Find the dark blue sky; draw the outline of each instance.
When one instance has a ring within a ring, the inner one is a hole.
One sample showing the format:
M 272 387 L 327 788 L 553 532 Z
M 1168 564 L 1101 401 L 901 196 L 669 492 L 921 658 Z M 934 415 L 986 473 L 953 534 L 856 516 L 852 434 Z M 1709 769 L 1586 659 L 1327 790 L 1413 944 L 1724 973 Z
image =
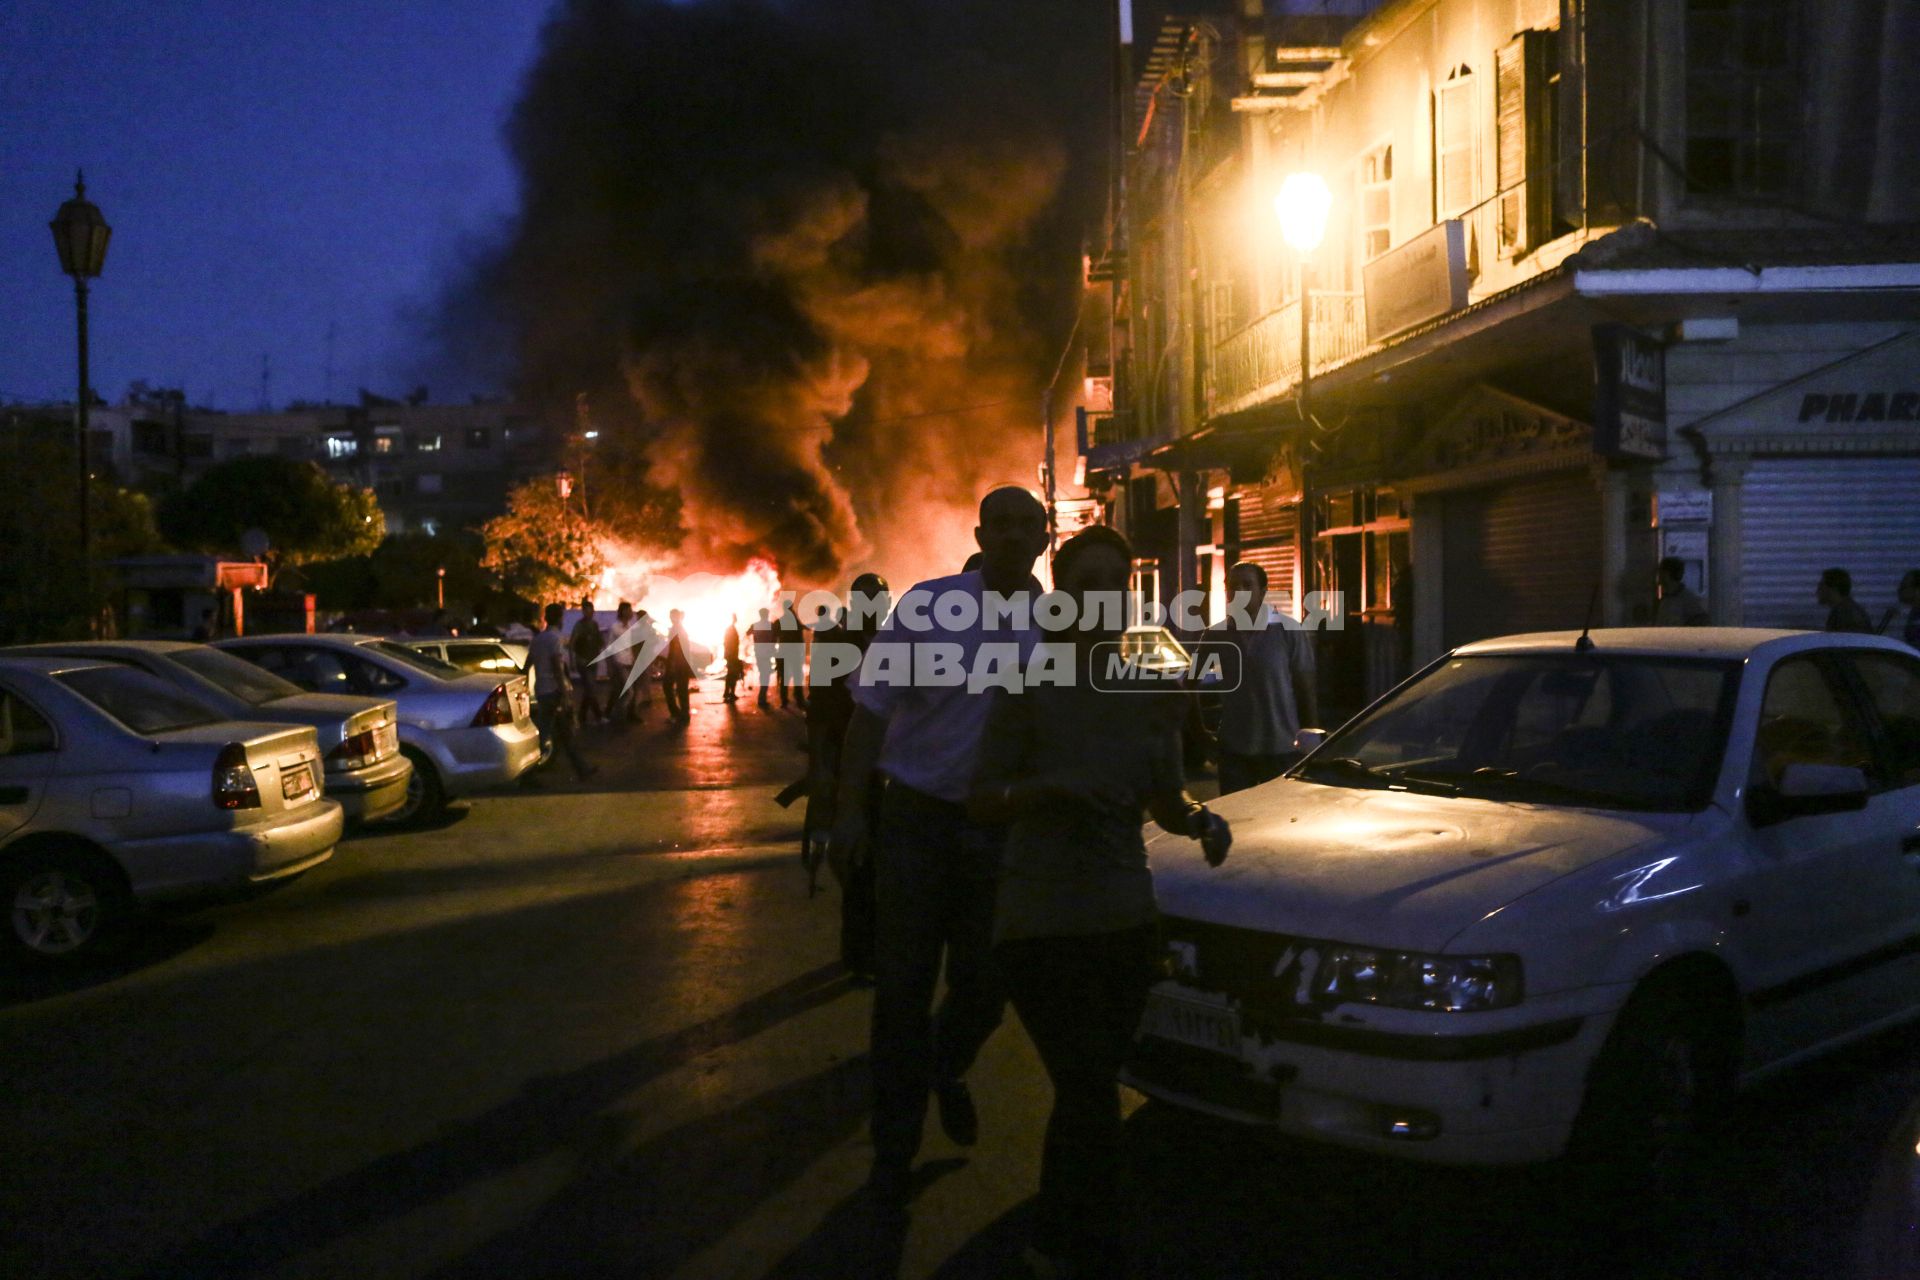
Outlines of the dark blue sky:
M 71 399 L 75 382 L 73 296 L 46 225 L 84 165 L 89 192 L 114 229 L 104 276 L 92 288 L 93 386 L 111 401 L 135 378 L 185 387 L 195 402 L 249 410 L 259 401 L 261 353 L 271 354 L 273 401 L 323 397 L 328 325 L 336 324 L 333 398 L 350 399 L 361 384 L 398 392 L 434 373 L 417 319 L 468 248 L 512 213 L 515 182 L 500 133 L 549 6 L 545 0 L 5 0 L 0 5 L 0 401 Z M 433 398 L 461 398 L 474 387 L 438 385 Z

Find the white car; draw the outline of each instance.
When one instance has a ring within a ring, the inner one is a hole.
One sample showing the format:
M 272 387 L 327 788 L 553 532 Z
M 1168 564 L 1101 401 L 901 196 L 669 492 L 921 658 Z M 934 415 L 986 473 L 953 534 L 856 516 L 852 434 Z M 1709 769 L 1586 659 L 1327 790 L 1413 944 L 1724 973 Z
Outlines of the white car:
M 1920 1013 L 1920 654 L 1880 637 L 1679 627 L 1531 635 L 1472 644 L 1441 658 L 1332 735 L 1286 776 L 1216 803 L 1237 837 L 1227 864 L 1212 871 L 1170 836 L 1151 847 L 1168 945 L 1168 978 L 1154 988 L 1127 1081 L 1170 1103 L 1345 1145 L 1444 1163 L 1522 1163 L 1572 1152 L 1645 1156 L 1672 1151 L 1736 1086 Z

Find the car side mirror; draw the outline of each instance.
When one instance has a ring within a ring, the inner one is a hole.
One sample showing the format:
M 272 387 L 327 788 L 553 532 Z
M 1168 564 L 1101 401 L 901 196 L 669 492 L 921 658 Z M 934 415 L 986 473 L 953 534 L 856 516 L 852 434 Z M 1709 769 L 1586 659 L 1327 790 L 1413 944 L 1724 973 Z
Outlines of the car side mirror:
M 1748 793 L 1749 820 L 1756 828 L 1800 817 L 1861 810 L 1867 805 L 1869 784 L 1865 773 L 1857 767 L 1794 762 L 1784 767 L 1777 784 L 1753 786 Z
M 1304 754 L 1312 752 L 1322 745 L 1328 736 L 1326 730 L 1314 728 L 1303 728 L 1296 733 L 1293 740 L 1293 750 L 1297 753 Z

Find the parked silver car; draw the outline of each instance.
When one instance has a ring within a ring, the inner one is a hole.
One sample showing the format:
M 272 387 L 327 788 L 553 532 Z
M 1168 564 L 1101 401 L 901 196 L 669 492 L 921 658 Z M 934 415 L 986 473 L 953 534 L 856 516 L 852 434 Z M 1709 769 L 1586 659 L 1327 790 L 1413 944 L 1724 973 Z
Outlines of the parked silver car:
M 403 643 L 416 651 L 469 672 L 486 673 L 515 673 L 525 670 L 530 646 L 519 642 L 483 637 L 456 637 L 452 638 L 408 638 Z
M 144 671 L 98 659 L 0 655 L 0 900 L 7 912 L 4 948 L 22 959 L 61 962 L 88 953 L 136 903 L 189 897 L 287 879 L 330 857 L 344 827 L 341 805 L 324 797 L 320 753 L 314 729 L 306 726 L 224 720 L 212 707 Z
M 315 729 L 325 762 L 324 784 L 327 795 L 341 804 L 349 823 L 375 820 L 398 812 L 404 805 L 412 764 L 400 753 L 396 705 L 392 699 L 309 692 L 243 659 L 203 644 L 158 640 L 77 642 L 16 647 L 3 652 L 21 654 L 55 654 L 117 661 L 140 667 L 206 702 L 228 719 L 306 724 Z
M 307 690 L 391 698 L 398 704 L 401 750 L 413 764 L 406 801 L 394 817 L 401 821 L 426 819 L 442 811 L 448 799 L 511 784 L 538 761 L 540 738 L 531 718 L 531 698 L 526 678 L 519 674 L 474 675 L 416 652 L 399 640 L 348 634 L 294 635 L 232 638 L 216 642 L 216 647 L 243 657 Z

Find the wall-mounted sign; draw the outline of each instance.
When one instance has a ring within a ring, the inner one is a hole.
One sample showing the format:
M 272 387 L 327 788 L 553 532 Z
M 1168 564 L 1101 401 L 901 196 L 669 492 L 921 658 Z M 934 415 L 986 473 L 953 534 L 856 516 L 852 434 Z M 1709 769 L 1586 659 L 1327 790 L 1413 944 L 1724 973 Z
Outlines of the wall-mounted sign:
M 1903 422 L 1920 421 L 1920 391 L 1864 390 L 1854 391 L 1804 394 L 1800 404 L 1797 422 L 1821 421 L 1841 423 L 1890 421 Z
M 1378 342 L 1398 332 L 1466 307 L 1468 300 L 1468 281 L 1465 222 L 1456 219 L 1443 222 L 1365 265 L 1363 276 L 1368 342 Z
M 1666 412 L 1664 346 L 1627 325 L 1603 324 L 1593 328 L 1596 382 L 1593 434 L 1594 451 L 1602 456 L 1660 459 L 1666 456 Z
M 1588 425 L 1522 399 L 1483 385 L 1472 389 L 1430 429 L 1412 459 L 1412 474 L 1435 474 L 1496 462 L 1518 455 L 1588 447 Z
M 1683 522 L 1711 522 L 1713 517 L 1713 496 L 1711 490 L 1691 489 L 1687 490 L 1662 490 L 1657 494 L 1655 518 L 1657 523 L 1663 526 Z

